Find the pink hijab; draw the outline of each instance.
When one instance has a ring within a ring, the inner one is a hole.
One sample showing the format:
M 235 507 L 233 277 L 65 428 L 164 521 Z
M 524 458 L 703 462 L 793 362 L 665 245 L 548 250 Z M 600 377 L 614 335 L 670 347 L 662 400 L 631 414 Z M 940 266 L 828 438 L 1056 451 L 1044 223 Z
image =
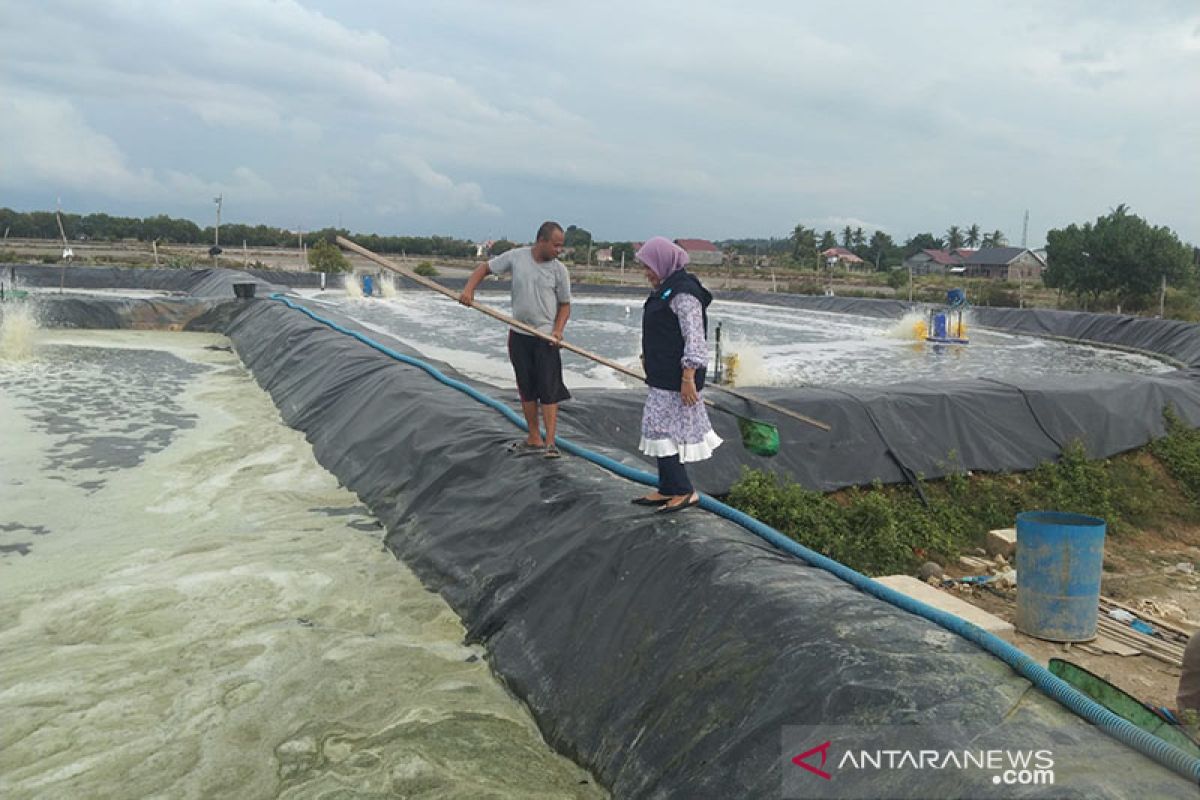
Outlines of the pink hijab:
M 675 272 L 681 269 L 689 263 L 689 256 L 683 249 L 664 237 L 653 237 L 644 243 L 635 255 L 636 259 L 650 269 L 661 282 Z

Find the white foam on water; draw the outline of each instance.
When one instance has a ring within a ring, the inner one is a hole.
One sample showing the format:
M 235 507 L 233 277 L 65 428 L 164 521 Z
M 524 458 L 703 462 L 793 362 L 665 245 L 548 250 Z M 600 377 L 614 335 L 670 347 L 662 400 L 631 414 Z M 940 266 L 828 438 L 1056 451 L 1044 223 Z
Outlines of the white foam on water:
M 758 344 L 733 338 L 729 338 L 722 342 L 722 358 L 728 363 L 731 357 L 736 357 L 731 377 L 726 380 L 736 386 L 765 386 L 772 385 L 778 379 L 778 375 L 773 375 L 768 365 L 763 351 Z
M 887 329 L 886 334 L 889 338 L 904 340 L 923 341 L 928 321 L 927 315 L 920 311 L 914 311 L 906 314 Z
M 275 408 L 230 352 L 223 337 L 198 334 L 53 331 L 37 362 L 0 365 L 0 544 L 29 541 L 29 553 L 0 552 L 0 795 L 11 798 L 75 797 L 480 796 L 516 798 L 603 796 L 585 772 L 547 748 L 529 715 L 490 674 L 478 648 L 463 645 L 464 629 L 447 605 L 382 548 L 379 526 L 357 499 L 317 464 L 303 435 L 283 425 Z M 117 359 L 132 359 L 137 345 L 206 366 L 169 397 L 178 408 L 162 409 L 190 422 L 134 467 L 98 469 L 55 465 L 52 455 L 71 437 L 86 437 L 90 417 L 71 415 L 93 397 L 111 417 L 137 419 L 160 409 L 122 409 L 129 387 L 106 385 L 102 360 L 58 361 L 54 357 L 89 342 Z M 96 365 L 81 384 L 78 363 Z
M 0 361 L 7 361 L 11 362 L 26 361 L 33 358 L 38 339 L 39 329 L 32 304 L 20 301 L 6 302 L 0 313 Z
M 342 274 L 342 285 L 347 298 L 352 300 L 357 299 L 362 299 L 364 296 L 360 279 L 356 273 L 350 272 Z
M 379 276 L 377 280 L 380 294 L 383 298 L 388 299 L 394 298 L 398 295 L 394 276 L 390 273 L 384 273 Z
M 1059 375 L 1109 371 L 1151 373 L 1170 371 L 1169 366 L 1148 357 L 1111 350 L 1041 340 L 977 329 L 965 318 L 970 345 L 951 348 L 918 339 L 917 324 L 925 319 L 925 312 L 915 312 L 898 321 L 748 303 L 717 301 L 709 309 L 710 335 L 717 323 L 722 323 L 724 353 L 731 354 L 730 342 L 756 350 L 741 354 L 737 384 L 781 386 L 859 384 L 887 385 L 905 382 L 977 377 L 1018 378 L 1033 375 Z M 342 301 L 340 311 L 478 379 L 505 386 L 512 382 L 505 345 L 506 326 L 428 291 L 403 291 L 383 304 Z M 637 365 L 640 348 L 640 308 L 628 297 L 574 297 L 566 341 L 609 359 Z M 581 358 L 568 353 L 563 355 L 568 387 L 627 385 L 622 379 L 606 374 Z M 508 293 L 490 292 L 476 298 L 508 314 Z

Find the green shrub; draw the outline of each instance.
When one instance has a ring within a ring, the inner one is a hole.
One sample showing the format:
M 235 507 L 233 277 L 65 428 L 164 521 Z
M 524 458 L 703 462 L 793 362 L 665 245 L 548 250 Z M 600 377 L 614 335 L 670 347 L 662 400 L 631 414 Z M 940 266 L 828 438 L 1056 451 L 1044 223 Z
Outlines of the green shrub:
M 1200 321 L 1200 300 L 1195 293 L 1189 290 L 1180 290 L 1172 288 L 1168 288 L 1165 298 L 1164 307 L 1164 317 L 1168 319 L 1174 319 L 1193 322 Z
M 1068 444 L 1057 463 L 1043 462 L 1030 474 L 1030 499 L 1042 509 L 1091 515 L 1107 520 L 1110 527 L 1118 527 L 1120 523 L 1113 500 L 1114 493 L 1106 462 L 1100 461 L 1089 461 L 1082 443 L 1075 441 Z
M 328 240 L 321 240 L 308 250 L 308 261 L 313 271 L 330 273 L 347 272 L 351 269 L 349 263 L 338 247 Z
M 1019 303 L 1019 293 L 1010 283 L 997 283 L 986 281 L 976 285 L 973 295 L 969 297 L 972 304 L 977 305 L 997 307 L 1017 307 Z M 944 301 L 944 292 L 941 297 Z
M 428 261 L 421 261 L 413 271 L 418 275 L 425 277 L 436 277 L 439 273 L 432 263 Z
M 1087 514 L 1105 519 L 1112 534 L 1126 533 L 1134 522 L 1154 524 L 1167 519 L 1193 520 L 1200 516 L 1193 505 L 1166 502 L 1170 488 L 1161 486 L 1161 473 L 1141 455 L 1131 454 L 1100 461 L 1090 461 L 1081 442 L 1071 442 L 1056 462 L 1045 462 L 1032 471 L 1019 475 L 999 474 L 969 475 L 954 466 L 956 459 L 950 454 L 947 477 L 935 482 L 917 481 L 925 501 L 911 487 L 902 485 L 855 488 L 827 496 L 770 473 L 746 470 L 732 489 L 727 502 L 800 543 L 857 570 L 870 574 L 910 571 L 923 560 L 949 562 L 965 549 L 980 544 L 987 530 L 1012 526 L 1017 513 L 1032 510 L 1051 510 Z M 1190 430 L 1176 418 L 1168 423 L 1169 435 L 1152 446 L 1195 496 L 1200 496 L 1200 431 Z
M 1174 408 L 1168 406 L 1163 413 L 1167 434 L 1151 444 L 1150 450 L 1165 466 L 1178 483 L 1186 496 L 1194 503 L 1200 503 L 1200 430 L 1191 428 L 1180 418 Z
M 786 291 L 789 293 L 807 295 L 822 295 L 825 289 L 813 279 L 806 279 L 804 280 L 794 280 L 787 283 Z
M 4 249 L 0 249 L 0 263 L 20 263 L 27 260 L 14 250 Z

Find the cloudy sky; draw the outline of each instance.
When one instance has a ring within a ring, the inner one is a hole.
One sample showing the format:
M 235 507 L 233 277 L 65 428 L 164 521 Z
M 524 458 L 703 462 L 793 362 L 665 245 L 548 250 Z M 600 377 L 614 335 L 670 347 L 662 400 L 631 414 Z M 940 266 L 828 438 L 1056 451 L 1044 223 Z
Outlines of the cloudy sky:
M 223 220 L 308 228 L 339 224 L 355 231 L 527 239 L 545 217 L 586 227 L 599 238 L 784 236 L 794 227 L 883 229 L 897 238 L 974 223 L 1020 242 L 1023 212 L 1029 210 L 1029 245 L 1041 245 L 1047 228 L 1093 219 L 1120 203 L 1200 245 L 1200 2 L 1081 0 L 816 1 L 434 0 L 348 3 L 329 0 L 6 0 L 0 6 L 0 205 L 22 210 L 51 209 L 131 215 L 166 213 L 210 224 L 217 193 L 224 196 Z

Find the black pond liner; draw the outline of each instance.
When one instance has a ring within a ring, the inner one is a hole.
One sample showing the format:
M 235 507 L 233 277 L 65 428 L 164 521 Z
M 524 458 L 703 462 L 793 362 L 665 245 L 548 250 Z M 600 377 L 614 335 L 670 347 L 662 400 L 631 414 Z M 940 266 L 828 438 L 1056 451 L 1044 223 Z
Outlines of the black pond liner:
M 494 670 L 529 707 L 550 744 L 589 768 L 618 797 L 778 797 L 793 754 L 783 747 L 784 726 L 923 725 L 947 749 L 963 749 L 974 731 L 991 748 L 1053 750 L 1056 782 L 1049 797 L 1193 797 L 1195 786 L 1076 717 L 980 647 L 770 546 L 733 522 L 696 510 L 661 518 L 628 503 L 640 488 L 573 456 L 556 461 L 511 458 L 504 447 L 520 434 L 507 420 L 413 366 L 400 363 L 277 302 L 240 303 L 196 299 L 190 329 L 224 331 L 288 424 L 306 433 L 318 460 L 361 497 L 388 529 L 387 545 L 457 610 L 472 640 L 485 644 Z M 1192 376 L 1183 370 L 1168 380 L 1136 376 L 1112 398 L 1092 398 L 1085 408 L 1054 408 L 1058 395 L 992 385 L 978 397 L 1026 407 L 1017 430 L 947 425 L 943 439 L 979 440 L 968 456 L 981 459 L 1015 435 L 1047 441 L 1133 412 L 1120 396 L 1130 388 L 1141 392 L 1138 416 L 1159 418 L 1158 399 L 1193 397 Z M 886 434 L 935 408 L 965 401 L 938 396 L 930 385 L 865 391 L 853 403 L 817 390 L 796 390 L 784 401 L 803 413 L 867 407 L 884 434 L 835 422 L 835 436 L 861 435 L 858 453 L 876 453 L 860 474 L 889 459 Z M 838 773 L 835 789 L 871 796 L 960 796 L 965 789 L 954 772 Z M 636 426 L 614 438 L 612 424 L 630 419 L 623 405 L 605 419 L 609 406 L 591 397 L 567 404 L 601 419 L 593 429 L 564 418 L 559 435 L 627 463 L 645 465 L 629 453 Z M 1115 446 L 1154 428 L 1147 420 L 1092 439 L 1095 446 Z M 416 352 L 323 309 L 319 312 L 411 356 Z M 904 742 L 878 740 L 863 726 L 858 746 L 903 747 Z M 516 408 L 514 392 L 464 380 Z M 1004 796 L 1048 796 L 1042 787 L 1005 787 Z M 227 276 L 209 275 L 208 288 L 230 297 Z M 814 449 L 813 457 L 837 465 L 842 457 Z M 105 317 L 132 313 L 103 304 Z M 981 387 L 967 381 L 943 394 Z

